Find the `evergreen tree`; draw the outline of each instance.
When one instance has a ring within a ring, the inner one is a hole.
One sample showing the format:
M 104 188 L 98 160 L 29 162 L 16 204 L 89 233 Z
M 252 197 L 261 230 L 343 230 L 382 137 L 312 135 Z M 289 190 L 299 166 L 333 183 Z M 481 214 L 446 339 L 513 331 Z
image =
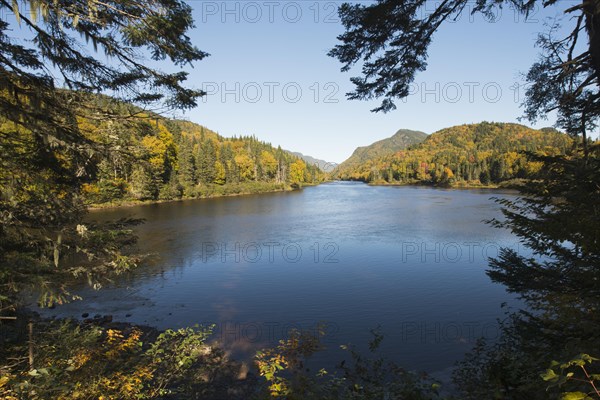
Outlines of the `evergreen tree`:
M 211 183 L 214 181 L 216 173 L 215 168 L 215 164 L 217 160 L 217 156 L 215 146 L 212 140 L 206 138 L 201 144 L 200 149 L 197 155 L 198 175 L 200 182 L 205 183 Z
M 109 160 L 114 173 L 128 173 L 135 195 L 140 198 L 155 198 L 157 189 L 146 168 L 140 167 L 130 170 L 122 153 L 128 151 L 119 144 L 118 133 L 109 124 L 127 124 L 140 109 L 121 101 L 131 101 L 142 107 L 193 108 L 202 92 L 183 87 L 187 74 L 183 71 L 165 73 L 151 67 L 142 54 L 147 54 L 154 60 L 166 59 L 178 67 L 200 60 L 208 55 L 194 47 L 186 33 L 193 25 L 190 8 L 184 1 L 170 0 L 94 1 L 89 0 L 0 1 L 0 111 L 1 116 L 0 211 L 0 284 L 3 294 L 19 289 L 19 285 L 8 284 L 17 276 L 21 282 L 30 283 L 24 277 L 34 269 L 39 272 L 54 267 L 47 261 L 55 259 L 54 268 L 63 253 L 86 250 L 85 239 L 74 230 L 85 212 L 80 193 L 81 187 L 90 188 L 99 154 L 115 154 Z M 115 249 L 98 247 L 98 243 L 120 236 L 115 233 L 89 245 L 94 246 L 95 262 L 102 256 L 115 257 Z M 84 127 L 81 121 L 92 116 L 95 122 Z M 22 31 L 31 32 L 32 40 L 22 40 Z M 14 257 L 30 257 L 28 262 L 17 262 Z M 108 93 L 117 97 L 109 98 L 98 93 Z M 65 244 L 66 237 L 73 239 Z
M 479 175 L 479 179 L 482 184 L 485 185 L 489 185 L 491 182 L 491 177 L 490 172 L 488 168 L 485 168 Z
M 149 171 L 149 167 L 145 167 L 141 165 L 137 165 L 133 170 L 131 175 L 130 190 L 133 197 L 139 200 L 147 200 L 156 199 L 158 195 L 158 186 L 156 180 L 151 171 Z
M 428 49 L 434 35 L 441 25 L 466 12 L 479 13 L 492 18 L 504 6 L 508 6 L 526 17 L 537 7 L 554 7 L 560 9 L 564 3 L 557 0 L 479 0 L 473 3 L 468 0 L 447 0 L 435 5 L 431 12 L 422 12 L 428 9 L 427 0 L 382 0 L 366 5 L 344 3 L 339 8 L 339 15 L 345 30 L 338 38 L 341 42 L 328 53 L 343 64 L 342 71 L 349 71 L 356 63 L 362 63 L 361 76 L 350 78 L 356 89 L 348 95 L 350 99 L 371 99 L 375 97 L 383 98 L 381 105 L 372 111 L 387 111 L 395 109 L 394 100 L 408 96 L 416 74 L 426 68 Z M 533 120 L 545 115 L 551 110 L 558 110 L 560 127 L 571 133 L 585 136 L 585 132 L 594 126 L 600 112 L 600 95 L 598 89 L 600 77 L 600 7 L 597 1 L 583 1 L 571 7 L 563 8 L 572 26 L 566 29 L 566 37 L 554 38 L 557 26 L 551 26 L 548 33 L 539 38 L 538 43 L 544 52 L 540 60 L 531 67 L 527 77 L 530 83 L 525 104 L 528 118 Z M 586 40 L 588 45 L 579 45 Z
M 190 143 L 185 143 L 186 139 L 183 138 L 179 146 L 179 153 L 178 164 L 179 168 L 178 173 L 180 183 L 183 187 L 184 193 L 187 196 L 192 196 L 194 192 L 194 188 L 197 183 L 197 177 L 196 162 L 192 151 L 193 145 Z

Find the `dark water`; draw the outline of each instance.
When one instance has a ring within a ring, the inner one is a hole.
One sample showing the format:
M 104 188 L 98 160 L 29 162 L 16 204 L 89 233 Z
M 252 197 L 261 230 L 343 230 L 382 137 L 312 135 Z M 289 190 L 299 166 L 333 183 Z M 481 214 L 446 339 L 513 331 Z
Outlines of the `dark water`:
M 500 245 L 519 249 L 516 240 L 510 233 L 484 224 L 482 220 L 502 216 L 491 196 L 508 197 L 512 194 L 470 190 L 449 190 L 415 187 L 372 187 L 357 183 L 331 183 L 295 192 L 158 204 L 92 212 L 91 218 L 102 220 L 129 216 L 146 218 L 147 222 L 138 229 L 140 251 L 155 253 L 153 261 L 130 276 L 121 278 L 111 286 L 97 292 L 84 288 L 79 291 L 85 300 L 47 311 L 47 315 L 78 316 L 83 312 L 113 315 L 115 319 L 165 328 L 205 323 L 217 323 L 215 336 L 238 358 L 248 358 L 257 348 L 275 344 L 292 328 L 314 330 L 322 321 L 327 323 L 325 343 L 329 349 L 321 357 L 323 362 L 339 360 L 339 344 L 353 343 L 364 349 L 371 336 L 369 330 L 380 325 L 385 337 L 380 350 L 387 356 L 409 368 L 436 372 L 447 370 L 469 350 L 480 335 L 492 339 L 497 336 L 496 319 L 503 316 L 502 302 L 516 304 L 502 286 L 493 284 L 485 274 L 487 257 L 496 255 Z

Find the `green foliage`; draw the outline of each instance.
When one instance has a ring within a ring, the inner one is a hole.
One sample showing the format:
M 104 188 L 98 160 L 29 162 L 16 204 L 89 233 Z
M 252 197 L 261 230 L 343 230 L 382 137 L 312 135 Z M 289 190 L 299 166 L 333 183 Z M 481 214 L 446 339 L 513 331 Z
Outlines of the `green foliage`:
M 52 235 L 42 228 L 31 230 L 25 235 L 21 235 L 10 238 L 4 252 L 0 254 L 0 288 L 5 297 L 0 302 L 0 311 L 14 309 L 17 303 L 19 293 L 25 290 L 36 290 L 40 292 L 39 306 L 51 306 L 64 303 L 77 298 L 69 293 L 68 283 L 76 279 L 85 279 L 93 287 L 100 288 L 103 282 L 112 275 L 126 272 L 137 266 L 140 258 L 123 254 L 124 250 L 134 243 L 136 239 L 130 228 L 141 220 L 124 219 L 104 224 L 84 224 L 71 225 Z M 16 236 L 16 231 L 9 233 Z
M 156 199 L 158 195 L 158 186 L 150 171 L 142 165 L 134 166 L 134 168 L 131 172 L 129 190 L 132 197 L 139 200 L 145 200 Z M 109 202 L 114 200 L 110 198 L 106 200 Z
M 215 164 L 217 161 L 216 147 L 214 143 L 211 139 L 205 139 L 199 147 L 196 160 L 196 165 L 198 165 L 199 177 L 199 181 L 204 184 L 211 183 L 215 180 L 216 174 Z
M 443 24 L 468 13 L 479 13 L 493 20 L 504 7 L 512 9 L 526 18 L 538 7 L 554 7 L 568 16 L 569 26 L 565 28 L 552 25 L 546 35 L 540 37 L 537 44 L 543 51 L 540 61 L 532 66 L 527 77 L 530 84 L 525 103 L 527 116 L 531 119 L 545 118 L 548 112 L 557 109 L 559 116 L 559 126 L 575 136 L 594 126 L 600 112 L 598 87 L 600 76 L 600 40 L 595 33 L 600 29 L 600 9 L 595 2 L 582 2 L 566 9 L 561 8 L 562 3 L 557 0 L 480 0 L 473 2 L 466 0 L 451 0 L 440 2 L 429 8 L 427 0 L 381 0 L 373 3 L 363 4 L 344 3 L 337 9 L 345 32 L 338 36 L 340 43 L 329 52 L 329 56 L 336 58 L 342 63 L 342 71 L 347 72 L 357 64 L 361 66 L 359 76 L 350 78 L 356 89 L 347 95 L 351 99 L 370 100 L 383 97 L 382 103 L 372 111 L 389 111 L 396 108 L 394 101 L 408 96 L 417 73 L 427 68 L 428 49 L 436 32 Z M 562 36 L 562 29 L 568 34 Z
M 175 107 L 194 107 L 196 99 L 203 93 L 182 87 L 181 83 L 186 80 L 187 74 L 181 71 L 169 74 L 150 68 L 142 56 L 143 52 L 155 60 L 167 59 L 179 67 L 202 59 L 208 55 L 194 47 L 186 33 L 194 25 L 189 5 L 176 0 L 158 0 L 130 1 L 125 8 L 118 2 L 74 1 L 42 1 L 2 2 L 0 6 L 4 15 L 14 15 L 14 19 L 3 18 L 0 27 L 1 52 L 4 60 L 2 68 L 3 89 L 15 94 L 19 92 L 24 102 L 11 109 L 11 119 L 19 114 L 36 113 L 23 107 L 27 101 L 37 105 L 39 121 L 50 122 L 47 112 L 54 113 L 55 107 L 64 108 L 68 103 L 62 104 L 52 97 L 61 86 L 78 91 L 70 94 L 76 100 L 79 93 L 96 93 L 108 90 L 121 95 L 126 99 L 148 104 L 164 98 L 166 103 Z M 28 41 L 12 41 L 13 32 L 21 29 L 32 31 L 36 39 Z M 46 63 L 52 64 L 57 73 L 46 69 Z M 82 40 L 93 45 L 87 47 Z
M 569 386 L 569 391 L 561 393 L 560 400 L 587 400 L 600 399 L 600 392 L 597 387 L 597 383 L 600 379 L 600 374 L 595 374 L 588 371 L 589 365 L 599 360 L 586 354 L 579 354 L 579 355 L 564 363 L 553 361 L 550 366 L 541 376 L 543 380 L 549 383 L 547 390 L 557 387 Z

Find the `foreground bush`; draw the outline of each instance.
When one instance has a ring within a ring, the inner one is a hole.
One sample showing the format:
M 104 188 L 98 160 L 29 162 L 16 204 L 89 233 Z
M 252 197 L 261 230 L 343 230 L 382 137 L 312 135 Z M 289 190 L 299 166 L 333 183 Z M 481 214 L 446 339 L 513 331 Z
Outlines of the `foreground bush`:
M 14 336 L 14 342 L 4 347 L 0 357 L 10 361 L 0 367 L 0 399 L 140 399 L 163 398 L 199 398 L 201 394 L 207 398 L 220 398 L 219 390 L 231 385 L 226 384 L 238 374 L 237 366 L 227 360 L 223 352 L 206 344 L 206 340 L 212 331 L 212 327 L 199 327 L 170 330 L 160 333 L 150 329 L 126 326 L 121 329 L 54 321 L 50 322 L 37 321 L 32 331 L 25 330 L 25 338 Z

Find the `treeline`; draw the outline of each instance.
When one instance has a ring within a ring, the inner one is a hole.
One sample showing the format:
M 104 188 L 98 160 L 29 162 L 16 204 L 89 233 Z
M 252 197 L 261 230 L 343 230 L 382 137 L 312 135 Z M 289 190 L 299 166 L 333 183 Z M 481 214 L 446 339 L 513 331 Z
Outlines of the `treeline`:
M 359 165 L 345 168 L 343 164 L 334 173 L 339 180 L 358 180 L 371 183 L 428 184 L 445 186 L 462 185 L 474 186 L 496 184 L 515 179 L 522 179 L 530 177 L 540 169 L 541 163 L 528 160 L 524 152 L 532 152 L 548 155 L 563 154 L 573 146 L 572 138 L 551 128 L 536 130 L 518 124 L 482 122 L 484 123 L 463 125 L 444 129 L 432 134 L 422 142 L 411 146 L 392 155 L 366 160 Z
M 80 128 L 86 136 L 97 142 L 102 142 L 112 150 L 94 155 L 90 166 L 89 181 L 82 185 L 82 194 L 88 203 L 117 202 L 131 200 L 165 200 L 278 190 L 301 185 L 322 182 L 325 174 L 316 166 L 307 164 L 301 159 L 279 148 L 275 148 L 253 136 L 225 138 L 202 126 L 187 121 L 167 119 L 141 113 L 132 120 L 124 122 L 107 121 L 96 123 L 93 119 L 81 118 L 78 122 Z

